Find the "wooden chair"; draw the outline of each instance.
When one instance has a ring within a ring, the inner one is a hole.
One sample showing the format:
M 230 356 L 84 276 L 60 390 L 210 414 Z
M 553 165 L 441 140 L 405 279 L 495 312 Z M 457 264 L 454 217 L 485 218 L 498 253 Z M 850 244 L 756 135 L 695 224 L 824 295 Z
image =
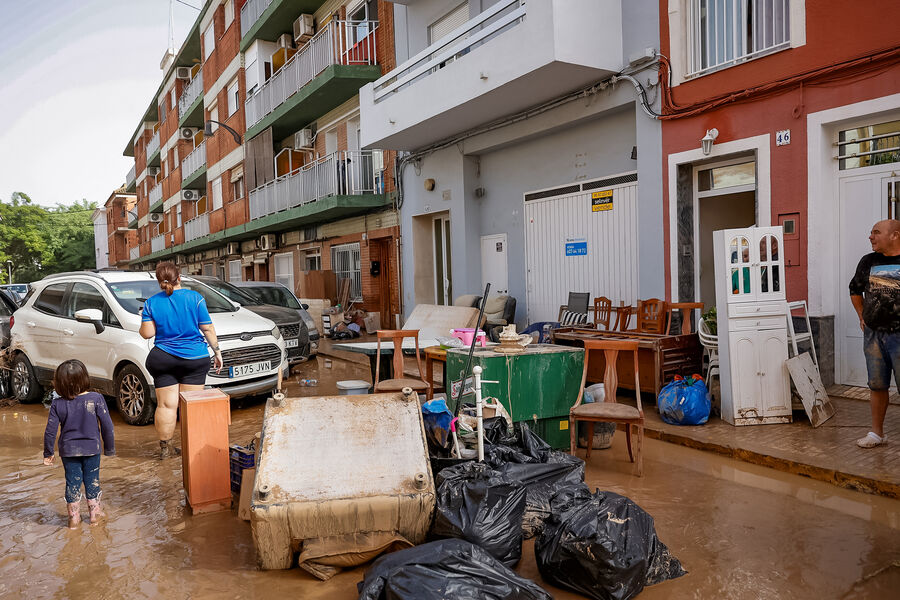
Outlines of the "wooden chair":
M 427 390 L 429 386 L 424 377 L 419 351 L 418 340 L 419 330 L 378 330 L 376 334 L 377 338 L 377 345 L 374 392 L 388 392 L 399 391 L 408 386 L 417 392 Z M 415 342 L 415 355 L 420 379 L 408 378 L 404 377 L 404 358 L 402 346 L 404 338 L 413 338 Z M 393 344 L 394 350 L 392 360 L 393 378 L 380 381 L 381 340 L 390 340 Z
M 691 328 L 691 323 L 690 314 L 692 310 L 698 309 L 702 312 L 704 306 L 702 302 L 685 302 L 681 303 L 669 303 L 667 308 L 671 311 L 680 310 L 681 320 L 681 334 L 688 334 L 692 333 Z M 670 323 L 669 334 L 677 334 L 678 332 L 671 331 L 671 325 L 673 321 L 670 318 Z
M 623 332 L 628 330 L 628 328 L 634 308 L 631 306 L 626 306 L 624 302 L 620 302 L 620 306 L 610 309 L 616 312 L 616 319 L 610 331 L 618 331 Z
M 645 300 L 638 302 L 637 319 L 637 331 L 648 333 L 665 334 L 667 331 L 667 322 L 668 312 L 666 306 L 666 302 L 656 298 Z
M 608 330 L 610 324 L 612 309 L 612 301 L 608 298 L 604 296 L 604 297 L 593 298 L 593 305 L 594 313 L 593 320 L 594 326 L 598 329 Z
M 625 425 L 626 441 L 630 460 L 636 463 L 637 476 L 643 476 L 642 447 L 643 443 L 644 417 L 641 401 L 639 377 L 638 350 L 639 342 L 630 340 L 584 340 L 585 356 L 581 388 L 575 404 L 571 407 L 569 415 L 570 445 L 571 454 L 575 455 L 577 440 L 577 422 L 582 421 L 588 422 L 586 460 L 590 459 L 592 448 L 595 422 L 608 422 Z M 619 351 L 632 352 L 633 356 L 637 407 L 617 403 L 616 398 L 618 379 L 616 365 Z M 604 388 L 606 401 L 582 404 L 591 351 L 602 351 L 605 359 Z M 632 440 L 632 428 L 636 428 L 636 441 L 633 449 Z

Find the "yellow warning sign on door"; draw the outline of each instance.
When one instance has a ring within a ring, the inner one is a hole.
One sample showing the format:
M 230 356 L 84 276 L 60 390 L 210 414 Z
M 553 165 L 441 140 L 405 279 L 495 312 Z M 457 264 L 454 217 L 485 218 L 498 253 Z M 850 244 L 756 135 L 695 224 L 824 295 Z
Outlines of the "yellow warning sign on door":
M 591 197 L 592 201 L 592 212 L 607 211 L 613 209 L 613 190 L 601 191 L 593 192 Z

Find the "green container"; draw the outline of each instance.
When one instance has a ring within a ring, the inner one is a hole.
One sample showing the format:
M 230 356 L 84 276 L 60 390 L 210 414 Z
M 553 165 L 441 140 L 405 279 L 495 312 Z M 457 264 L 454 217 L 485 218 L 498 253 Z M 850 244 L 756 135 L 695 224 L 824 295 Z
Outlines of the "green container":
M 534 423 L 549 419 L 556 419 L 556 430 L 548 426 L 547 434 L 559 437 L 563 433 L 568 441 L 568 430 L 559 430 L 559 419 L 565 419 L 567 424 L 569 410 L 574 403 L 579 392 L 583 370 L 584 352 L 581 348 L 544 344 L 529 344 L 521 354 L 500 354 L 488 348 L 476 348 L 472 362 L 473 367 L 477 365 L 483 367 L 482 380 L 500 383 L 482 383 L 483 398 L 496 397 L 509 412 L 514 422 L 527 421 L 535 430 Z M 461 372 L 465 367 L 469 349 L 451 349 L 447 351 L 446 374 L 447 382 L 459 381 Z M 450 385 L 447 403 L 451 410 L 455 409 L 457 397 Z M 463 395 L 463 403 L 474 403 L 474 391 Z
M 570 447 L 570 442 L 568 414 L 563 416 L 539 419 L 536 423 L 532 421 L 528 422 L 529 428 L 548 443 L 553 449 L 559 449 L 568 451 Z

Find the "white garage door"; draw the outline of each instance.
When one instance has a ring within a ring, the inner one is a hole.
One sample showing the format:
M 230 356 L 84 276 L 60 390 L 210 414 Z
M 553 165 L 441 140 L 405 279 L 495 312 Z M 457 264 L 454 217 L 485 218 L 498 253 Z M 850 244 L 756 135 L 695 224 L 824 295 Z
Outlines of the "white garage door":
M 569 291 L 589 292 L 591 297 L 606 296 L 616 304 L 621 301 L 633 305 L 637 301 L 638 277 L 637 174 L 630 174 L 525 194 L 525 221 L 528 322 L 555 321 L 558 315 L 559 306 L 566 303 Z

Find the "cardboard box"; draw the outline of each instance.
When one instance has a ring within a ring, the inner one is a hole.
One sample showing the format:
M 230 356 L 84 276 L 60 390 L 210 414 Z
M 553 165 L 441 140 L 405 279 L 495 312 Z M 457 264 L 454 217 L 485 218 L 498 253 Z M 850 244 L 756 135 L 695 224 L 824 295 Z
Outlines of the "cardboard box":
M 304 298 L 300 298 L 300 303 L 309 305 L 307 311 L 315 323 L 318 329 L 320 335 L 322 335 L 324 331 L 322 320 L 323 312 L 331 306 L 331 301 L 326 299 Z
M 378 329 L 381 329 L 381 325 L 380 312 L 371 312 L 367 314 L 364 320 L 365 328 L 367 334 L 375 334 Z

